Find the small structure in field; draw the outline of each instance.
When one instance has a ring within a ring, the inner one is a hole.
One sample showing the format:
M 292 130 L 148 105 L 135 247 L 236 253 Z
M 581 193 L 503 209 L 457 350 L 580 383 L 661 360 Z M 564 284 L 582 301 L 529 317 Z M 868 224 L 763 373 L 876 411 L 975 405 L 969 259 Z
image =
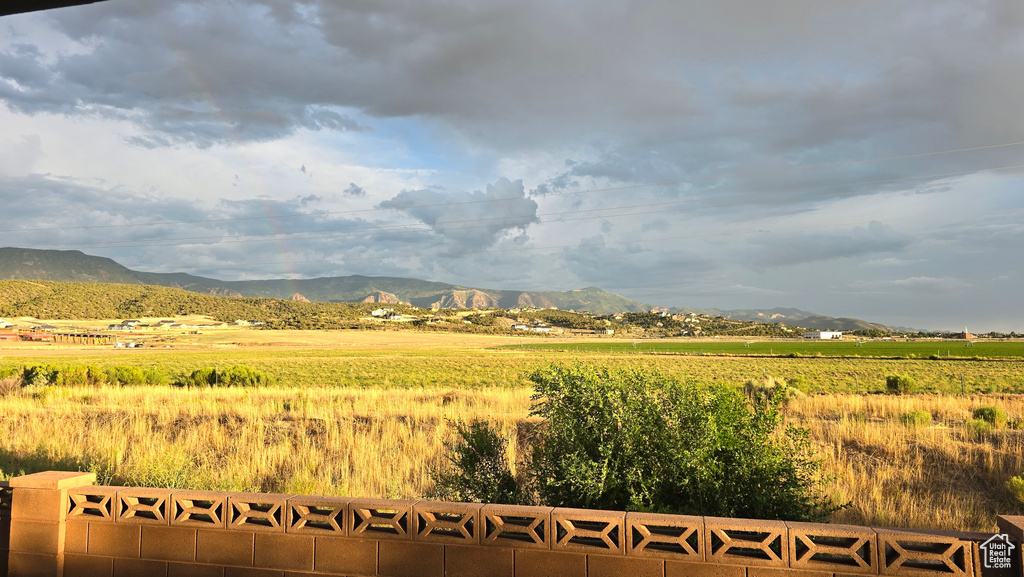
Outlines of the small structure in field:
M 803 333 L 803 338 L 807 339 L 824 340 L 837 340 L 842 338 L 842 331 L 809 331 Z

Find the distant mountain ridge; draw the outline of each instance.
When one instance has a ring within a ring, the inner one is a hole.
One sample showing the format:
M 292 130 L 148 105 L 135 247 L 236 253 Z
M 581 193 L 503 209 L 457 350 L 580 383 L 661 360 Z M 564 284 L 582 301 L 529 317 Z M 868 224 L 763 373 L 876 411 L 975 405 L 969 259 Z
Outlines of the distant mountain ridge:
M 182 273 L 152 273 L 132 270 L 109 258 L 88 255 L 79 251 L 42 250 L 6 247 L 0 249 L 0 280 L 45 280 L 63 282 L 107 283 L 163 286 L 219 296 L 294 299 L 303 298 L 313 302 L 405 302 L 423 308 L 516 308 L 529 307 L 585 310 L 600 314 L 649 311 L 652 306 L 595 287 L 566 291 L 522 291 L 475 288 L 417 279 L 393 277 L 373 277 L 358 275 L 309 279 L 277 279 L 242 281 L 225 281 Z
M 834 318 L 792 308 L 726 310 L 679 307 L 663 309 L 594 287 L 565 291 L 525 291 L 475 288 L 417 279 L 394 277 L 374 277 L 358 275 L 309 279 L 276 279 L 241 281 L 227 281 L 181 273 L 152 273 L 132 270 L 109 258 L 88 255 L 79 251 L 42 250 L 6 247 L 0 249 L 0 280 L 44 280 L 64 282 L 104 283 L 166 286 L 209 295 L 235 297 L 260 297 L 328 302 L 408 303 L 421 308 L 519 308 L 530 307 L 585 311 L 602 314 L 664 310 L 674 313 L 695 313 L 747 321 L 775 322 L 821 330 L 893 330 L 885 325 L 847 318 Z

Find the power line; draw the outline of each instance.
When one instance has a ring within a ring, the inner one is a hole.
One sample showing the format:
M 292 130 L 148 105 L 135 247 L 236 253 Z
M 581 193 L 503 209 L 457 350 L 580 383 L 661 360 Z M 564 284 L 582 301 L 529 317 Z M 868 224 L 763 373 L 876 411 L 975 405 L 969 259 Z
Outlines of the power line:
M 346 210 L 342 211 L 327 211 L 316 213 L 293 213 L 280 215 L 168 221 L 103 225 L 88 225 L 68 227 L 45 227 L 14 229 L 0 229 L 0 233 L 63 230 L 108 229 L 144 226 L 213 223 L 292 218 L 373 212 L 406 208 L 430 208 L 522 200 L 526 198 L 543 198 L 616 191 L 729 179 L 776 174 L 855 165 L 959 153 L 1024 145 L 1024 141 L 938 151 L 868 159 L 744 173 L 736 173 L 698 178 L 614 187 L 588 189 L 576 191 L 543 194 L 536 197 L 486 199 L 397 207 Z

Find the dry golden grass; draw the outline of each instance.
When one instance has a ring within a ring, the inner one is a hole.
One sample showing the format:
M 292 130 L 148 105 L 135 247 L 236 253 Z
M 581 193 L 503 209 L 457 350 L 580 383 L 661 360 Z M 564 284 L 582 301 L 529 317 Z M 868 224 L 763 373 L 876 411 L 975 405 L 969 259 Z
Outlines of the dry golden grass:
M 442 460 L 443 441 L 451 432 L 448 419 L 487 418 L 511 434 L 528 415 L 530 389 L 403 389 L 275 388 L 254 390 L 131 388 L 61 389 L 50 387 L 34 392 L 23 390 L 0 397 L 0 477 L 45 469 L 94 468 L 105 483 L 174 487 L 399 498 L 419 498 L 431 489 L 428 470 Z M 829 491 L 852 506 L 834 515 L 835 522 L 971 530 L 994 530 L 996 513 L 1021 513 L 1022 507 L 1004 487 L 1007 479 L 1024 471 L 1024 438 L 1021 431 L 998 431 L 982 439 L 962 426 L 976 406 L 998 404 L 1014 418 L 1024 417 L 1024 400 L 1013 397 L 978 397 L 818 395 L 794 400 L 787 410 L 791 421 L 808 427 L 828 470 L 837 476 Z M 929 410 L 937 425 L 908 429 L 898 418 L 912 410 Z
M 527 416 L 528 389 L 447 391 L 437 390 L 335 389 L 214 389 L 194 390 L 143 388 L 47 389 L 33 393 L 24 392 L 0 398 L 0 468 L 5 475 L 52 468 L 95 468 L 103 481 L 118 484 L 332 495 L 336 494 L 398 498 L 420 496 L 429 485 L 428 467 L 439 461 L 448 419 L 486 418 L 509 430 Z
M 981 437 L 964 427 L 976 407 L 998 405 L 1013 417 L 1024 418 L 1024 399 L 1019 396 L 971 396 L 965 397 L 920 395 L 907 397 L 840 395 L 819 395 L 796 400 L 789 408 L 790 419 L 808 427 L 828 470 L 837 477 L 830 491 L 838 500 L 849 501 L 852 505 L 833 516 L 833 521 L 884 526 L 921 527 L 957 530 L 995 530 L 995 513 L 1021 513 L 1022 506 L 1004 485 L 1009 478 L 1024 472 L 1024 431 L 998 430 Z M 928 411 L 935 424 L 927 427 L 904 426 L 899 417 L 910 411 Z

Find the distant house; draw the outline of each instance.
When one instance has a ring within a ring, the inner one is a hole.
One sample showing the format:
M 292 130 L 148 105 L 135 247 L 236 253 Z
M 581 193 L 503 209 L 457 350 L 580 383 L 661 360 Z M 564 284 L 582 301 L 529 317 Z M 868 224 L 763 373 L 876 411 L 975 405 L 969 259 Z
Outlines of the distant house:
M 807 339 L 824 340 L 837 340 L 842 338 L 842 331 L 809 331 L 803 333 L 803 338 Z

